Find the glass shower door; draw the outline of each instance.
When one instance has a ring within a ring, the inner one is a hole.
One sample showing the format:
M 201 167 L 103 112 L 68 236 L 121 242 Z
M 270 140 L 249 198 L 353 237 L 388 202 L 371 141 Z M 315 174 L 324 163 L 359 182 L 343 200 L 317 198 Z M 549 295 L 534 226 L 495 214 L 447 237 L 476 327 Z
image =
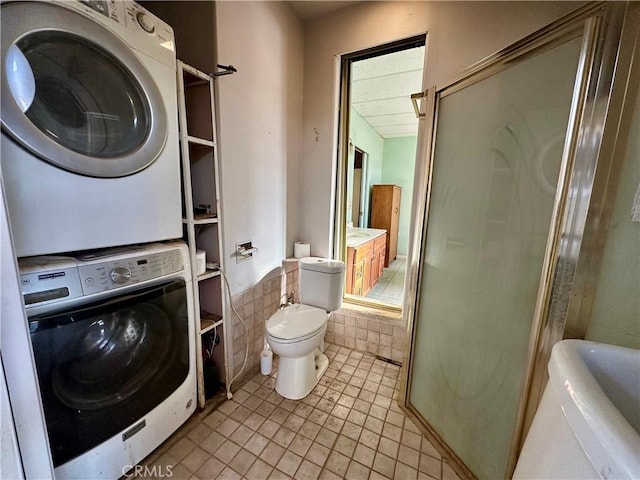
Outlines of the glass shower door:
M 531 56 L 493 75 L 451 92 L 444 91 L 439 98 L 428 218 L 423 248 L 418 310 L 415 319 L 415 340 L 408 401 L 435 433 L 476 477 L 496 479 L 508 476 L 509 458 L 521 392 L 526 379 L 530 337 L 549 233 L 562 157 L 581 51 L 582 38 L 576 38 Z

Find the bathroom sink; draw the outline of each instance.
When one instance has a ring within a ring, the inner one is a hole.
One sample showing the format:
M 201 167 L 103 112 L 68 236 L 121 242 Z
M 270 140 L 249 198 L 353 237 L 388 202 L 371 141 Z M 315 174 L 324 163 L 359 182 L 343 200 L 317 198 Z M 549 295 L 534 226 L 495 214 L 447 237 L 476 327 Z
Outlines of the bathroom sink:
M 347 239 L 361 238 L 365 238 L 370 237 L 370 234 L 359 232 L 353 232 L 347 234 Z
M 554 346 L 549 364 L 549 381 L 523 448 L 515 473 L 513 478 L 578 478 L 633 479 L 640 478 L 640 388 L 640 350 L 626 348 L 581 340 L 564 340 Z

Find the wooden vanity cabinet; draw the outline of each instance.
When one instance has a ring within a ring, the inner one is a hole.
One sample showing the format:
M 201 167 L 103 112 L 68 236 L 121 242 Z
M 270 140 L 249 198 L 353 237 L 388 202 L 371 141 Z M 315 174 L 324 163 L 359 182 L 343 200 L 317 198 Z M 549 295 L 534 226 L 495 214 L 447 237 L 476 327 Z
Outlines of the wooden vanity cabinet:
M 366 296 L 375 285 L 382 274 L 385 263 L 386 233 L 383 234 L 357 246 L 347 248 L 346 293 L 359 296 Z

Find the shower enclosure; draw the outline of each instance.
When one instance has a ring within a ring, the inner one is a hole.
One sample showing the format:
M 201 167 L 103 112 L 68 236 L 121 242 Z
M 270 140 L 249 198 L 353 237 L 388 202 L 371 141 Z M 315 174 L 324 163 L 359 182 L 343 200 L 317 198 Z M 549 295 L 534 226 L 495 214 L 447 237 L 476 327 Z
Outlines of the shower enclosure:
M 510 477 L 525 432 L 543 387 L 549 348 L 562 336 L 575 308 L 575 295 L 589 273 L 581 262 L 591 254 L 591 240 L 600 221 L 593 209 L 604 197 L 597 193 L 598 176 L 608 178 L 613 160 L 611 140 L 629 84 L 629 73 L 637 38 L 637 8 L 619 3 L 613 5 L 591 4 L 473 67 L 466 75 L 443 89 L 431 89 L 431 144 L 424 205 L 424 230 L 416 232 L 410 278 L 416 299 L 408 313 L 412 347 L 407 360 L 407 385 L 403 402 L 463 477 L 493 479 Z

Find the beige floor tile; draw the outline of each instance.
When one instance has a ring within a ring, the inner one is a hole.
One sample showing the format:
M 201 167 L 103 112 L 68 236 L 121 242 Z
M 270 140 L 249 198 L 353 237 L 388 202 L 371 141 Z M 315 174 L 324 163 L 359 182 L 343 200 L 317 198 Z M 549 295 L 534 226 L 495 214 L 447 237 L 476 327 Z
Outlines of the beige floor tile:
M 187 433 L 187 437 L 195 443 L 198 444 L 212 433 L 212 429 L 204 423 L 199 423 L 194 427 Z
M 306 454 L 305 458 L 311 461 L 320 467 L 324 466 L 329 455 L 331 450 L 328 448 L 318 443 L 313 442 Z
M 442 467 L 442 480 L 460 480 L 460 478 L 453 469 L 450 465 L 445 462 L 443 462 Z
M 328 417 L 328 413 L 324 412 L 320 409 L 314 408 L 314 409 L 310 414 L 308 420 L 313 422 L 314 423 L 319 425 L 322 426 Z
M 229 438 L 237 444 L 243 446 L 249 439 L 253 435 L 254 431 L 244 425 L 240 425 L 231 435 Z
M 369 480 L 388 480 L 389 477 L 387 477 L 375 471 L 371 471 L 369 478 Z
M 181 462 L 188 470 L 192 472 L 196 472 L 203 463 L 209 458 L 210 458 L 210 454 L 198 447 L 197 447 L 189 453 Z
M 321 468 L 313 463 L 307 460 L 303 460 L 295 474 L 294 478 L 298 480 L 315 480 L 319 478 L 321 472 Z
M 265 462 L 258 458 L 255 461 L 245 475 L 248 480 L 266 480 L 269 476 L 273 470 L 271 466 Z
M 321 428 L 321 426 L 309 420 L 305 420 L 304 424 L 302 426 L 298 432 L 311 440 L 315 439 Z
M 357 442 L 343 435 L 339 435 L 333 448 L 337 451 L 348 457 L 352 456 L 357 444 Z
M 341 431 L 341 434 L 357 442 L 363 429 L 364 428 L 348 421 L 344 425 Z
M 349 465 L 345 477 L 348 480 L 364 480 L 368 478 L 370 474 L 370 469 L 363 465 L 357 462 L 352 460 Z
M 196 447 L 195 443 L 186 437 L 181 439 L 177 442 L 169 449 L 169 453 L 178 461 L 182 460 L 185 457 Z
M 269 442 L 269 439 L 258 433 L 254 433 L 243 447 L 252 453 L 257 456 L 259 456 Z
M 438 459 L 440 459 L 443 457 L 441 455 L 433 445 L 425 438 L 422 439 L 421 447 L 420 451 L 423 453 Z
M 387 416 L 385 420 L 386 422 L 398 427 L 401 428 L 403 427 L 405 419 L 405 415 L 391 410 L 387 410 Z
M 402 429 L 390 423 L 385 422 L 383 428 L 382 432 L 382 436 L 390 439 L 400 443 L 402 436 Z
M 203 423 L 207 424 L 210 428 L 215 429 L 227 418 L 225 414 L 218 410 L 215 410 L 205 418 Z
M 407 429 L 403 430 L 401 443 L 417 450 L 420 450 L 422 437 L 418 434 L 411 432 Z
M 330 415 L 324 424 L 324 428 L 331 430 L 332 432 L 339 433 L 343 427 L 346 421 L 342 419 L 334 416 Z
M 204 479 L 211 479 L 216 478 L 225 467 L 224 463 L 213 457 L 209 457 L 201 466 L 195 473 L 199 478 Z
M 323 469 L 321 473 L 319 478 L 322 480 L 342 480 L 343 477 L 340 476 L 326 469 Z
M 356 446 L 356 448 L 353 455 L 353 459 L 366 466 L 372 468 L 375 457 L 375 450 L 370 448 L 360 443 Z
M 226 467 L 219 475 L 216 479 L 223 480 L 241 480 L 242 476 L 231 468 L 230 467 Z
M 274 442 L 270 442 L 263 450 L 261 454 L 260 453 L 260 458 L 272 466 L 276 466 L 279 461 L 285 450 L 284 448 Z
M 320 444 L 328 448 L 332 448 L 334 444 L 337 437 L 336 433 L 323 427 L 320 431 L 316 437 L 315 441 Z
M 392 458 L 397 460 L 398 454 L 399 443 L 385 437 L 381 437 L 378 447 L 378 451 Z
M 431 476 L 437 478 L 441 478 L 442 472 L 442 461 L 427 455 L 421 453 L 420 460 L 418 470 Z
M 240 426 L 240 423 L 228 417 L 224 422 L 217 427 L 216 431 L 226 437 L 230 437 L 233 432 Z
M 259 414 L 254 412 L 243 422 L 243 425 L 253 430 L 258 430 L 258 429 L 266 419 L 265 417 Z
M 242 423 L 251 415 L 252 411 L 248 408 L 247 408 L 242 405 L 241 405 L 233 411 L 230 415 L 230 418 L 234 420 L 239 423 Z
M 221 446 L 227 439 L 214 430 L 210 435 L 199 444 L 200 448 L 211 454 Z
M 276 433 L 280 427 L 280 424 L 277 423 L 270 419 L 267 419 L 260 427 L 257 432 L 259 433 L 267 438 L 271 439 Z
M 291 413 L 283 408 L 277 407 L 275 411 L 271 414 L 269 418 L 273 421 L 279 424 L 282 424 L 287 418 L 290 414 Z
M 173 480 L 186 480 L 192 477 L 193 473 L 188 470 L 185 466 L 181 464 L 176 464 L 178 465 L 173 466 L 170 471 L 170 476 L 168 470 L 164 473 L 166 473 L 165 477 L 170 478 Z
M 402 463 L 397 463 L 395 471 L 394 478 L 405 480 L 416 480 L 417 478 L 418 471 L 411 467 Z
M 373 465 L 373 470 L 377 471 L 377 472 L 390 478 L 393 478 L 395 467 L 396 461 L 393 459 L 379 452 L 376 453 Z
M 290 451 L 286 451 L 283 455 L 276 466 L 278 469 L 291 476 L 293 476 L 302 461 L 302 457 Z
M 302 457 L 304 457 L 312 444 L 312 440 L 311 440 L 306 437 L 297 433 L 293 440 L 290 444 L 288 448 L 290 450 Z
M 273 437 L 273 441 L 285 448 L 287 448 L 295 436 L 295 432 L 292 431 L 283 426 L 278 431 Z
M 417 470 L 419 464 L 420 458 L 420 453 L 416 450 L 406 446 L 407 445 L 400 445 L 398 455 L 398 461 L 399 461 Z
M 298 432 L 302 425 L 304 424 L 305 420 L 304 418 L 299 416 L 292 412 L 283 424 L 283 426 L 294 432 Z
M 333 450 L 330 454 L 325 465 L 325 468 L 342 477 L 344 477 L 350 461 L 349 457 L 343 455 L 335 450 Z
M 265 417 L 269 417 L 273 411 L 277 408 L 274 404 L 269 402 L 268 399 L 265 401 L 261 402 L 259 406 L 255 409 L 255 413 L 259 414 Z
M 226 415 L 230 415 L 236 408 L 240 406 L 237 402 L 235 402 L 232 400 L 227 400 L 218 407 L 218 411 Z
M 277 469 L 273 469 L 269 477 L 269 480 L 292 480 L 290 479 L 293 478 Z
M 240 446 L 229 440 L 226 440 L 213 454 L 220 460 L 226 464 L 235 456 L 240 449 Z
M 364 424 L 365 428 L 378 434 L 381 434 L 383 430 L 384 424 L 385 423 L 376 418 L 369 416 L 368 416 Z
M 253 463 L 256 459 L 256 456 L 250 452 L 242 448 L 236 455 L 228 464 L 237 472 L 243 475 L 247 472 Z

